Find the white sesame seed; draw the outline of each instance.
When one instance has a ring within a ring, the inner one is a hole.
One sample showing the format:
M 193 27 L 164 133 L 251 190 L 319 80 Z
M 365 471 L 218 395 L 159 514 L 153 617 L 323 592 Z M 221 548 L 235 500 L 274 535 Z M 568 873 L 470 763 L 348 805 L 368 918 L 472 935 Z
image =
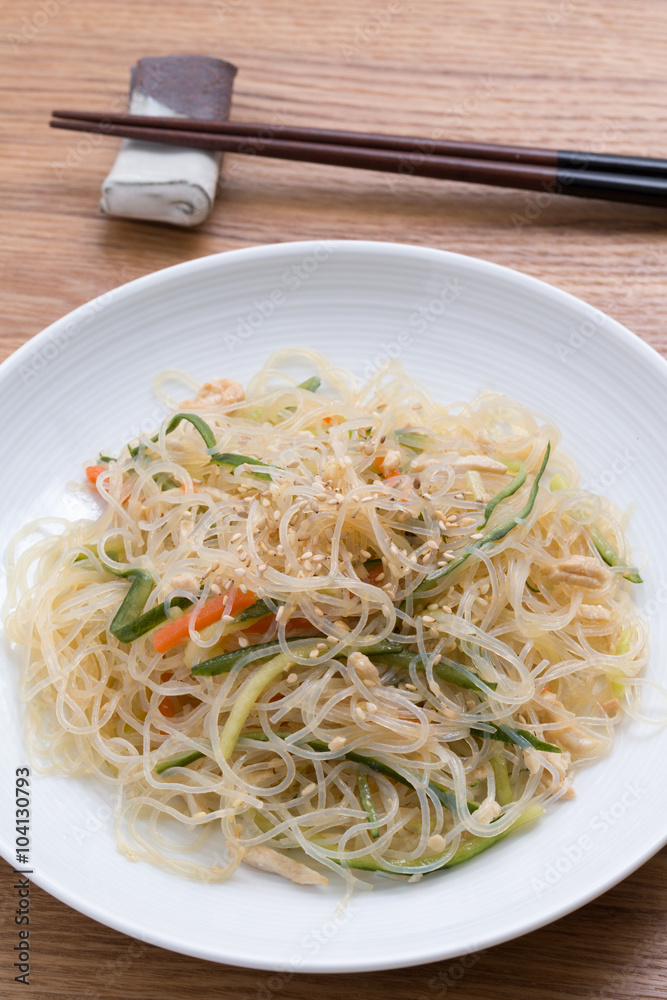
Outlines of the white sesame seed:
M 261 500 L 262 504 L 265 508 L 271 507 L 271 503 L 269 499 L 265 497 Z
M 375 577 L 375 582 L 378 583 L 382 582 L 385 578 L 385 574 L 386 573 L 382 572 Z
M 233 543 L 237 541 L 243 537 L 242 533 L 241 532 L 237 532 L 232 536 L 231 541 Z
M 432 616 L 424 615 L 422 617 L 422 621 L 425 623 L 431 624 L 435 622 L 435 620 Z
M 404 685 L 405 689 L 414 692 L 418 691 L 417 687 L 410 683 L 407 683 Z
M 313 659 L 318 658 L 319 654 L 319 651 L 317 647 L 311 651 L 308 658 Z
M 217 595 L 221 595 L 221 588 L 216 584 L 212 584 L 210 590 L 211 588 L 211 592 Z
M 298 676 L 296 673 L 292 672 L 287 676 L 286 680 L 288 684 L 294 684 L 298 680 Z
M 302 789 L 301 794 L 303 796 L 310 796 L 313 792 L 317 790 L 317 784 L 311 782 L 306 786 Z
M 280 510 L 275 510 L 273 516 L 275 521 L 279 521 L 280 520 L 282 515 Z
M 470 535 L 471 539 L 476 540 L 482 539 L 485 535 L 481 532 L 476 532 Z
M 288 462 L 286 467 L 289 469 L 293 469 L 298 467 L 300 462 L 296 459 L 294 459 Z
M 248 646 L 249 642 L 248 638 L 243 635 L 239 634 L 237 637 L 239 646 L 242 648 L 246 648 Z
M 354 710 L 354 714 L 357 716 L 360 721 L 366 721 L 366 714 L 361 706 L 357 705 Z
M 360 551 L 360 556 L 365 560 L 367 560 L 371 558 L 371 554 L 368 550 L 364 549 L 363 549 L 361 550 Z
M 433 662 L 433 666 L 437 666 L 441 661 L 442 660 L 442 656 L 441 654 L 437 654 L 434 658 Z
M 442 836 L 438 835 L 434 835 L 429 838 L 427 843 L 427 847 L 431 850 L 435 852 L 441 852 L 445 850 L 446 845 L 446 841 Z
M 431 539 L 426 542 L 426 546 L 431 549 L 435 551 L 439 548 L 439 544 L 436 540 Z
M 304 553 L 301 557 L 303 560 L 307 560 L 311 559 L 313 555 L 312 551 L 308 550 L 308 551 Z
M 241 584 L 239 588 L 240 590 L 243 594 L 247 594 L 248 592 L 248 588 L 245 584 Z
M 258 571 L 262 573 L 266 571 L 268 567 L 267 563 L 262 562 L 257 566 Z
M 240 578 L 244 577 L 246 574 L 246 568 L 242 567 L 236 567 L 233 571 L 234 575 Z
M 327 644 L 323 642 L 317 644 L 317 650 L 327 650 L 328 648 Z
M 347 741 L 345 737 L 341 736 L 337 736 L 332 739 L 328 744 L 329 749 L 333 752 L 336 752 L 341 749 L 346 745 Z

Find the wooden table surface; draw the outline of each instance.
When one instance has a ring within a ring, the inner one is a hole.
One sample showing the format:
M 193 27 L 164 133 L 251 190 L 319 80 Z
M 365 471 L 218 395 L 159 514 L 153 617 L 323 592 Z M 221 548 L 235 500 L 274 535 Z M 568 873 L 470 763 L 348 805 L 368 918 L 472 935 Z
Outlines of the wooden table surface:
M 664 299 L 667 258 L 667 213 L 654 209 L 306 165 L 227 157 L 224 184 L 211 218 L 196 232 L 103 218 L 97 208 L 101 182 L 114 157 L 117 141 L 52 132 L 45 124 L 51 107 L 116 107 L 127 92 L 129 66 L 140 56 L 195 52 L 226 58 L 239 66 L 232 112 L 238 118 L 582 149 L 667 156 L 667 4 L 662 0 L 320 0 L 113 0 L 5 0 L 0 9 L 3 165 L 0 177 L 0 250 L 2 286 L 0 353 L 2 359 L 60 315 L 120 283 L 183 260 L 248 245 L 326 237 L 399 241 L 459 251 L 520 269 L 570 291 L 609 313 L 667 354 Z M 547 928 L 468 960 L 366 975 L 280 977 L 207 963 L 141 945 L 82 916 L 38 889 L 33 889 L 32 995 L 44 1000 L 87 1000 L 206 997 L 263 1000 L 406 997 L 434 1000 L 485 997 L 512 1000 L 667 997 L 667 849 L 602 898 Z M 14 934 L 11 868 L 2 862 L 0 998 L 28 994 L 12 977 Z

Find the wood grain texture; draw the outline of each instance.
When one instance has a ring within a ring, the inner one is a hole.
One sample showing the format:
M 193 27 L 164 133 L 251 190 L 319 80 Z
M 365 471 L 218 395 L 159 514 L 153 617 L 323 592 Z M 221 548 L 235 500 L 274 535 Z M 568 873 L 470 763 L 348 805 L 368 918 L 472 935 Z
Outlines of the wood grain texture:
M 0 7 L 0 130 L 3 164 L 0 174 L 0 271 L 2 286 L 0 358 L 69 310 L 124 281 L 193 257 L 248 245 L 323 237 L 390 240 L 455 250 L 514 267 L 566 289 L 611 314 L 665 354 L 664 297 L 667 268 L 666 213 L 652 208 L 571 199 L 308 165 L 228 156 L 215 213 L 197 232 L 102 218 L 97 209 L 100 185 L 115 155 L 116 141 L 50 132 L 45 121 L 54 106 L 122 110 L 130 66 L 140 56 L 198 52 L 231 60 L 239 66 L 232 116 L 247 119 L 667 157 L 667 5 L 661 0 L 369 0 L 125 0 L 8 0 Z M 218 966 L 143 946 L 90 920 L 34 888 L 33 995 L 43 1000 L 140 1000 L 153 995 L 175 1000 L 192 996 L 262 1000 L 414 997 L 418 1000 L 608 998 L 666 997 L 667 850 L 593 904 L 545 929 L 461 963 L 450 962 L 388 973 L 348 976 L 279 976 Z M 12 869 L 0 865 L 0 998 L 27 994 L 13 982 Z

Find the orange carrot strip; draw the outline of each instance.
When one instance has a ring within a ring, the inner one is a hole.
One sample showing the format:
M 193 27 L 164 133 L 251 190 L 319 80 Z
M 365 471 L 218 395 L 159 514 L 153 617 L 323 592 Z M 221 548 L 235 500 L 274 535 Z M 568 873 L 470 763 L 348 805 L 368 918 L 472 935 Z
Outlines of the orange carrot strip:
M 234 615 L 241 612 L 256 602 L 257 598 L 253 592 L 249 591 L 245 594 L 238 589 L 233 598 L 229 600 L 229 594 L 223 594 L 209 599 L 200 609 L 192 611 L 158 629 L 153 635 L 153 643 L 155 651 L 159 653 L 166 653 L 182 642 L 186 641 L 189 635 L 190 621 L 195 614 L 194 627 L 200 630 L 218 621 L 226 613 Z M 231 607 L 226 608 L 228 601 Z
M 94 465 L 86 468 L 85 472 L 88 480 L 92 485 L 95 485 L 98 477 L 100 474 L 106 471 L 105 467 L 101 465 Z

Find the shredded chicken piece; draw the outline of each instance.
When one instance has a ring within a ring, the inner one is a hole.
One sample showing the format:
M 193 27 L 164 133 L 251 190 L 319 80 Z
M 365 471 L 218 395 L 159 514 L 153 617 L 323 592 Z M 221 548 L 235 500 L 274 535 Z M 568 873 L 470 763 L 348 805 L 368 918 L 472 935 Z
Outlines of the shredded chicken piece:
M 381 684 L 379 672 L 377 668 L 366 655 L 359 651 L 355 651 L 348 656 L 348 666 L 356 671 L 358 677 L 365 685 L 370 687 L 377 686 Z
M 611 610 L 600 605 L 581 604 L 577 610 L 576 617 L 585 620 L 609 620 L 611 617 Z
M 174 575 L 170 581 L 171 588 L 176 589 L 189 591 L 194 594 L 198 593 L 200 588 L 199 582 L 193 574 L 184 573 Z
M 553 736 L 570 751 L 574 753 L 581 754 L 591 753 L 596 751 L 599 745 L 599 741 L 585 734 L 575 726 L 569 724 L 561 729 L 556 729 L 551 731 Z
M 558 773 L 559 781 L 554 790 L 553 785 L 553 777 L 548 771 L 543 774 L 537 788 L 538 794 L 548 790 L 550 794 L 561 793 L 561 797 L 567 799 L 576 797 L 576 793 L 571 784 L 570 780 L 567 776 L 571 766 L 571 753 L 565 749 L 562 753 L 546 752 L 540 755 L 552 764 Z M 524 754 L 524 760 L 531 774 L 539 773 L 541 766 L 537 752 L 525 749 Z
M 493 798 L 487 796 L 481 804 L 479 808 L 475 813 L 475 819 L 482 824 L 487 825 L 491 823 L 491 821 L 499 816 L 501 812 L 501 805 Z
M 286 856 L 271 848 L 261 844 L 252 846 L 246 849 L 242 859 L 247 864 L 264 871 L 280 875 L 296 883 L 304 885 L 328 885 L 327 878 L 309 867 Z
M 484 455 L 472 455 L 460 456 L 452 463 L 454 468 L 461 469 L 468 471 L 487 472 L 494 472 L 507 474 L 508 470 L 504 464 Z
M 599 589 L 606 585 L 610 578 L 610 572 L 600 562 L 597 558 L 579 555 L 575 555 L 554 565 L 544 568 L 542 574 L 550 584 L 563 584 L 580 587 L 584 589 Z
M 410 469 L 414 472 L 421 472 L 433 465 L 438 463 L 442 459 L 424 454 L 413 459 L 410 464 Z
M 401 454 L 399 450 L 389 450 L 382 458 L 382 467 L 385 477 L 394 472 L 398 472 L 400 468 Z
M 574 716 L 565 707 L 553 692 L 546 691 L 543 695 L 544 700 L 551 703 L 555 709 L 560 709 L 562 712 L 552 711 L 548 707 L 542 711 L 553 720 L 562 722 L 557 728 L 550 730 L 551 736 L 556 737 L 566 749 L 576 753 L 584 753 L 594 751 L 598 746 L 598 740 L 583 733 L 572 720 Z M 563 720 L 562 713 L 566 713 L 570 718 Z M 553 754 L 546 756 L 562 757 L 562 754 Z
M 243 387 L 233 379 L 215 379 L 202 385 L 193 399 L 185 400 L 181 404 L 184 408 L 197 409 L 205 409 L 220 406 L 226 406 L 243 401 L 245 396 Z

